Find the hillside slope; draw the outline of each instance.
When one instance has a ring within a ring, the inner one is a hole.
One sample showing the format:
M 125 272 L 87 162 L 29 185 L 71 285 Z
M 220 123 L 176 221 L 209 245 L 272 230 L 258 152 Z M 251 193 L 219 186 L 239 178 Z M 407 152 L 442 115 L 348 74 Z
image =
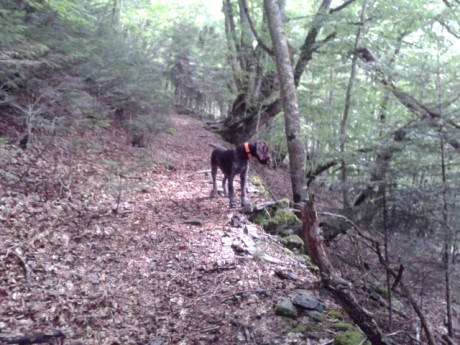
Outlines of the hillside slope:
M 318 344 L 325 339 L 306 339 L 305 334 L 306 324 L 316 325 L 308 316 L 289 321 L 275 315 L 275 305 L 281 298 L 292 295 L 295 288 L 310 289 L 314 296 L 318 292 L 313 288 L 316 278 L 274 238 L 258 230 L 254 240 L 260 255 L 251 256 L 240 249 L 245 247 L 244 216 L 236 209 L 228 209 L 226 198 L 210 199 L 209 143 L 222 143 L 218 137 L 202 128 L 202 124 L 194 119 L 173 115 L 171 119 L 174 135 L 164 134 L 157 136 L 149 149 L 131 148 L 121 130 L 96 128 L 91 131 L 54 139 L 50 144 L 38 144 L 29 150 L 23 151 L 11 145 L 2 146 L 2 170 L 10 175 L 4 181 L 1 193 L 0 272 L 0 333 L 29 335 L 35 333 L 49 333 L 59 329 L 65 336 L 64 344 L 230 344 L 246 343 L 269 344 Z M 281 271 L 296 276 L 293 280 L 280 279 L 276 273 Z M 251 202 L 264 201 L 256 194 L 249 194 Z M 303 325 L 302 332 L 292 332 L 297 325 Z M 273 260 L 264 260 L 263 253 L 268 253 Z

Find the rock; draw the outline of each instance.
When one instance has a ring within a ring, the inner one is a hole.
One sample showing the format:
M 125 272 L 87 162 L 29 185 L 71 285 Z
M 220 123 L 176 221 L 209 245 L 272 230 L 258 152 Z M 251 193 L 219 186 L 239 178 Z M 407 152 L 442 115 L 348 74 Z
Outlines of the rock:
M 260 225 L 268 232 L 272 234 L 278 234 L 285 229 L 293 229 L 294 232 L 302 227 L 302 222 L 289 207 L 289 199 L 277 201 L 276 203 L 267 203 L 263 208 L 257 207 L 255 212 L 250 217 L 251 221 Z
M 285 237 L 281 239 L 281 242 L 288 248 L 292 250 L 299 250 L 303 251 L 304 245 L 304 243 L 302 239 L 297 235 L 290 235 L 292 236 Z
M 242 241 L 245 245 L 247 247 L 255 247 L 255 243 L 252 239 L 252 238 L 246 235 L 241 234 L 240 236 L 239 236 Z
M 292 303 L 297 306 L 304 309 L 309 310 L 313 310 L 317 311 L 321 313 L 324 312 L 325 308 L 324 304 L 323 304 L 314 298 L 311 293 L 307 290 L 298 289 L 295 294 L 292 300 Z
M 196 219 L 189 219 L 185 221 L 184 220 L 184 224 L 194 225 L 198 226 L 202 226 L 203 224 L 204 223 L 200 220 Z
M 260 258 L 263 260 L 269 263 L 276 264 L 280 264 L 280 265 L 284 263 L 283 261 L 276 258 L 267 254 L 262 254 L 264 255 Z
M 247 224 L 244 228 L 244 232 L 251 237 L 256 239 L 260 238 L 259 233 L 258 235 L 257 228 L 255 226 Z
M 311 319 L 317 322 L 323 322 L 325 319 L 326 318 L 325 315 L 320 313 L 321 312 L 315 311 L 309 311 L 307 314 Z
M 286 237 L 291 236 L 295 234 L 295 231 L 294 230 L 290 228 L 286 228 L 286 229 L 281 230 L 279 234 L 282 237 Z
M 275 314 L 280 316 L 284 316 L 296 318 L 298 315 L 298 311 L 290 300 L 286 298 L 284 298 L 278 302 L 275 309 Z
M 301 280 L 296 274 L 284 271 L 278 270 L 274 272 L 279 278 L 284 280 L 299 281 Z
M 245 226 L 246 221 L 242 216 L 238 215 L 234 215 L 231 220 L 231 226 L 235 228 L 241 228 Z
M 249 214 L 254 212 L 254 205 L 251 203 L 247 203 L 242 207 L 241 211 L 244 213 Z

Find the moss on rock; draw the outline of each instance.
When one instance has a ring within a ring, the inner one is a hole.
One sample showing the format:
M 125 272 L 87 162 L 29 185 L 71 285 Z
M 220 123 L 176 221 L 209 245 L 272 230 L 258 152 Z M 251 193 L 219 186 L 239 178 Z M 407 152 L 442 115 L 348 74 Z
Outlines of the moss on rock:
M 333 344 L 340 345 L 355 345 L 360 344 L 364 341 L 364 336 L 360 331 L 356 330 L 351 330 L 353 331 L 348 331 L 340 334 L 335 337 L 335 343 Z M 367 344 L 368 342 L 364 343 Z
M 288 248 L 292 250 L 293 249 L 302 250 L 303 252 L 304 246 L 304 241 L 297 235 L 293 235 L 289 236 L 281 238 L 281 242 Z

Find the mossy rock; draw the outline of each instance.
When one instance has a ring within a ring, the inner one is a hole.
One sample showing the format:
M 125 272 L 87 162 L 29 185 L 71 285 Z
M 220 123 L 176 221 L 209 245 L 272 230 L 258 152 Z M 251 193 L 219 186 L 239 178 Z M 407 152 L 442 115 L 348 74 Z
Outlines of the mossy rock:
M 264 228 L 266 231 L 272 234 L 278 234 L 282 230 L 286 228 L 290 228 L 297 229 L 302 225 L 301 221 L 297 218 L 295 214 L 288 209 L 277 209 L 273 217 L 269 220 Z
M 289 236 L 281 238 L 281 242 L 288 248 L 292 250 L 296 249 L 299 250 L 303 251 L 304 247 L 304 241 L 297 235 L 293 235 Z
M 276 315 L 288 317 L 295 318 L 299 315 L 297 310 L 290 300 L 286 298 L 282 298 L 277 304 L 275 308 L 275 313 Z
M 348 331 L 337 335 L 335 338 L 335 345 L 357 345 L 362 343 L 365 338 L 363 334 L 360 331 L 356 330 L 351 330 L 353 331 Z M 368 342 L 364 343 L 368 345 Z
M 254 223 L 259 225 L 265 229 L 271 217 L 268 215 L 261 212 L 256 212 L 258 213 L 252 214 L 249 218 L 249 220 Z

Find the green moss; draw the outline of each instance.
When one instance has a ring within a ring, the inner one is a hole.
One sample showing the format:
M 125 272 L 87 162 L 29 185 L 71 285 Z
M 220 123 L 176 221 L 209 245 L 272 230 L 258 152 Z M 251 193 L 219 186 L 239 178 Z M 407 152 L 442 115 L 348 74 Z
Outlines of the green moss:
M 299 325 L 298 325 L 292 329 L 292 332 L 297 333 L 303 333 L 307 332 L 307 326 L 303 324 Z
M 309 332 L 314 333 L 318 332 L 322 332 L 324 327 L 324 326 L 320 325 L 322 324 L 316 323 L 308 323 L 306 326 L 306 331 Z
M 253 175 L 251 175 L 249 179 L 252 184 L 257 187 L 262 186 L 263 188 L 263 183 L 261 179 L 257 176 Z
M 261 226 L 265 229 L 269 221 L 269 218 L 266 214 L 259 212 L 260 213 L 256 213 L 250 216 L 250 221 Z
M 375 287 L 376 292 L 380 295 L 387 299 L 388 297 L 388 292 L 386 288 L 380 286 L 376 288 Z
M 291 200 L 287 198 L 285 198 L 278 200 L 276 203 L 277 206 L 282 209 L 286 209 L 290 207 L 291 205 Z
M 305 259 L 305 264 L 310 271 L 314 273 L 318 273 L 320 272 L 319 267 L 312 263 L 311 258 L 307 255 L 303 255 L 303 256 Z
M 250 183 L 254 185 L 258 190 L 259 192 L 264 198 L 268 199 L 270 198 L 270 194 L 267 191 L 262 180 L 257 176 L 253 175 L 252 174 L 249 178 Z
M 346 323 L 334 323 L 330 325 L 330 328 L 339 331 L 347 331 L 353 329 L 354 327 L 353 325 Z
M 278 209 L 275 213 L 275 215 L 271 218 L 266 227 L 263 228 L 269 232 L 275 234 L 279 233 L 282 229 L 287 228 L 291 228 L 296 229 L 301 226 L 301 222 L 295 215 L 295 214 L 288 209 Z
M 290 318 L 285 316 L 285 317 L 282 318 L 283 321 L 285 325 L 289 327 L 289 328 L 293 328 L 294 326 L 293 321 L 294 320 Z
M 335 344 L 338 345 L 356 345 L 361 344 L 364 339 L 364 337 L 362 333 L 356 330 L 352 331 L 345 332 L 340 334 L 335 337 Z
M 281 239 L 281 241 L 284 245 L 290 249 L 301 249 L 303 252 L 304 245 L 304 241 L 297 235 L 290 235 L 292 236 L 288 236 Z
M 327 315 L 331 318 L 339 320 L 343 320 L 344 318 L 341 312 L 340 311 L 332 310 L 328 312 Z

